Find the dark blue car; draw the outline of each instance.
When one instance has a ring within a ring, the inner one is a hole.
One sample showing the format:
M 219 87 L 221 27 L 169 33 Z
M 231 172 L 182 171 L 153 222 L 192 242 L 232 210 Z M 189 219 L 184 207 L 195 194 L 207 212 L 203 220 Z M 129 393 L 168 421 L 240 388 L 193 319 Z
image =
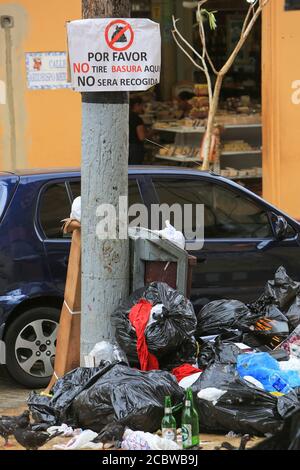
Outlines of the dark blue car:
M 6 364 L 11 375 L 19 382 L 29 387 L 37 388 L 47 384 L 52 373 L 57 329 L 64 292 L 65 279 L 71 238 L 66 238 L 61 231 L 61 220 L 69 216 L 73 199 L 80 194 L 80 173 L 78 169 L 69 170 L 47 170 L 0 174 L 0 364 Z M 129 204 L 144 203 L 148 208 L 153 203 L 205 204 L 205 243 L 202 250 L 191 252 L 198 257 L 198 263 L 193 272 L 192 300 L 196 310 L 209 301 L 220 298 L 232 298 L 248 301 L 255 299 L 260 293 L 266 281 L 272 278 L 277 268 L 282 264 L 291 276 L 298 279 L 300 272 L 300 224 L 249 191 L 231 181 L 216 175 L 178 167 L 129 167 Z

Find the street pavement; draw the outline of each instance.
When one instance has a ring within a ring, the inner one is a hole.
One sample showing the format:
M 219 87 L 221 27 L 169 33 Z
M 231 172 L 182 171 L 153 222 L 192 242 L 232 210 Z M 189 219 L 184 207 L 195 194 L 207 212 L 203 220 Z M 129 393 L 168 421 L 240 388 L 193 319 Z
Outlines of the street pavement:
M 0 366 L 0 415 L 6 413 L 10 409 L 14 409 L 18 408 L 22 409 L 26 407 L 26 401 L 30 392 L 31 391 L 16 383 L 8 374 L 4 366 Z

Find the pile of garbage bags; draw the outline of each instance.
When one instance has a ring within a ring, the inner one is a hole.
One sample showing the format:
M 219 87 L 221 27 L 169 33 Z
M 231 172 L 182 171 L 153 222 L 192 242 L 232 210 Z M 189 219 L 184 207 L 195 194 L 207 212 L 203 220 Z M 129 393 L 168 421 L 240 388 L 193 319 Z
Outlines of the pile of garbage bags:
M 102 367 L 90 368 L 78 368 L 68 373 L 57 381 L 51 391 L 51 397 L 38 394 L 33 392 L 29 397 L 28 406 L 36 423 L 46 423 L 50 426 L 58 425 L 65 423 L 70 426 L 83 428 L 99 432 L 108 424 L 114 422 L 121 423 L 135 430 L 150 432 L 157 431 L 160 427 L 162 417 L 164 413 L 164 400 L 166 395 L 172 396 L 173 405 L 181 404 L 185 395 L 172 374 L 164 371 L 157 371 L 143 372 L 129 367 L 122 363 L 108 363 Z
M 272 435 L 268 448 L 279 448 L 278 439 L 284 429 L 289 429 L 289 437 L 286 446 L 299 447 L 299 432 L 295 430 L 295 422 L 299 423 L 300 395 L 300 284 L 289 277 L 282 266 L 276 272 L 274 280 L 268 281 L 262 294 L 255 302 L 247 305 L 237 300 L 217 300 L 206 305 L 196 317 L 192 303 L 165 283 L 155 282 L 135 292 L 117 308 L 112 317 L 117 343 L 103 342 L 95 346 L 90 355 L 94 367 L 79 368 L 60 378 L 51 390 L 51 397 L 32 393 L 27 404 L 37 425 L 45 423 L 50 426 L 65 424 L 99 433 L 115 422 L 129 429 L 126 444 L 134 446 L 143 441 L 145 446 L 150 445 L 145 434 L 129 434 L 136 432 L 151 433 L 159 430 L 164 412 L 164 400 L 167 395 L 171 396 L 172 404 L 179 409 L 184 399 L 184 389 L 191 385 L 199 417 L 200 432 L 251 434 L 261 436 Z

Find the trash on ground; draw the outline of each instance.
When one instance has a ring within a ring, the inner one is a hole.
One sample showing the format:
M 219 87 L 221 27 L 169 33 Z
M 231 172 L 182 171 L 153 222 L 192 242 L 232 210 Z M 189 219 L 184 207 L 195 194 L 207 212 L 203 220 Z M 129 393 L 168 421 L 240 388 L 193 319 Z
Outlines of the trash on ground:
M 102 341 L 97 343 L 92 350 L 88 355 L 91 359 L 92 367 L 96 367 L 100 366 L 102 362 L 107 363 L 123 362 L 128 364 L 126 355 L 125 354 L 116 343 L 112 343 L 107 341 Z
M 52 448 L 59 450 L 68 450 L 91 449 L 103 449 L 103 444 L 99 443 L 92 443 L 93 439 L 97 437 L 97 433 L 94 432 L 90 430 L 84 430 L 79 434 L 75 436 L 65 444 L 55 444 Z
M 181 448 L 177 443 L 171 440 L 163 438 L 157 435 L 146 432 L 138 431 L 134 431 L 130 429 L 127 429 L 124 434 L 124 436 L 121 447 L 126 450 L 180 450 Z
M 233 431 L 237 433 L 261 436 L 269 432 L 274 433 L 279 429 L 284 417 L 291 411 L 295 410 L 299 405 L 297 394 L 293 391 L 286 395 L 277 397 L 257 388 L 240 377 L 234 365 L 217 363 L 211 365 L 203 372 L 198 380 L 192 385 L 192 389 L 196 397 L 196 402 L 199 415 L 199 420 L 202 432 L 226 432 Z M 226 392 L 220 396 L 214 405 L 210 400 L 199 398 L 198 393 L 208 388 L 214 388 Z
M 251 450 L 300 450 L 300 409 L 292 413 L 285 418 L 280 430 L 266 440 L 254 446 Z
M 289 393 L 292 388 L 300 387 L 300 376 L 298 372 L 294 370 L 282 370 L 280 367 L 280 363 L 273 358 L 267 353 L 260 352 L 262 353 L 238 355 L 237 370 L 241 377 L 248 376 L 252 376 L 262 384 L 265 391 L 274 392 Z
M 34 419 L 38 422 L 47 422 L 53 425 L 58 425 L 63 422 L 74 427 L 79 427 L 92 430 L 99 433 L 107 424 L 117 421 L 134 429 L 152 432 L 157 430 L 160 426 L 164 408 L 164 400 L 166 395 L 170 395 L 175 406 L 183 402 L 183 391 L 172 374 L 162 371 L 143 372 L 120 363 L 116 363 L 97 368 L 78 368 L 59 379 L 52 389 L 54 395 L 52 399 L 35 394 L 31 394 L 28 403 Z
M 143 366 L 144 353 L 149 359 L 149 353 L 158 360 L 159 368 L 165 370 L 170 370 L 184 363 L 195 364 L 197 347 L 194 335 L 197 320 L 191 302 L 181 294 L 164 283 L 150 283 L 149 285 L 134 292 L 125 303 L 118 307 L 111 317 L 116 330 L 116 338 L 121 347 L 125 352 L 131 366 Z M 147 303 L 153 305 L 162 304 L 164 308 L 159 312 L 154 313 L 149 323 L 151 309 Z M 136 309 L 141 309 L 143 320 L 137 320 Z M 133 323 L 139 325 L 137 333 Z M 145 354 L 145 344 L 148 350 Z M 130 314 L 133 309 L 134 315 Z M 141 340 L 144 335 L 145 341 Z

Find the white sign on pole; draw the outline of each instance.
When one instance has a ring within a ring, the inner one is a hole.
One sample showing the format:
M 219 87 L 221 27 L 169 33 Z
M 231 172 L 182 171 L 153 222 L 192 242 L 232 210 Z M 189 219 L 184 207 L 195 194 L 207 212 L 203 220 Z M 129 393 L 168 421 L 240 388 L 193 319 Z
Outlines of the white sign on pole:
M 51 89 L 70 88 L 70 85 L 67 81 L 67 56 L 66 52 L 31 52 L 26 54 L 26 64 L 28 88 L 37 90 L 42 89 Z
M 159 83 L 160 79 L 161 59 L 161 37 L 159 24 L 147 19 L 113 19 L 89 19 L 72 21 L 67 24 L 69 54 L 72 83 L 75 90 L 81 92 L 112 91 L 144 91 Z

